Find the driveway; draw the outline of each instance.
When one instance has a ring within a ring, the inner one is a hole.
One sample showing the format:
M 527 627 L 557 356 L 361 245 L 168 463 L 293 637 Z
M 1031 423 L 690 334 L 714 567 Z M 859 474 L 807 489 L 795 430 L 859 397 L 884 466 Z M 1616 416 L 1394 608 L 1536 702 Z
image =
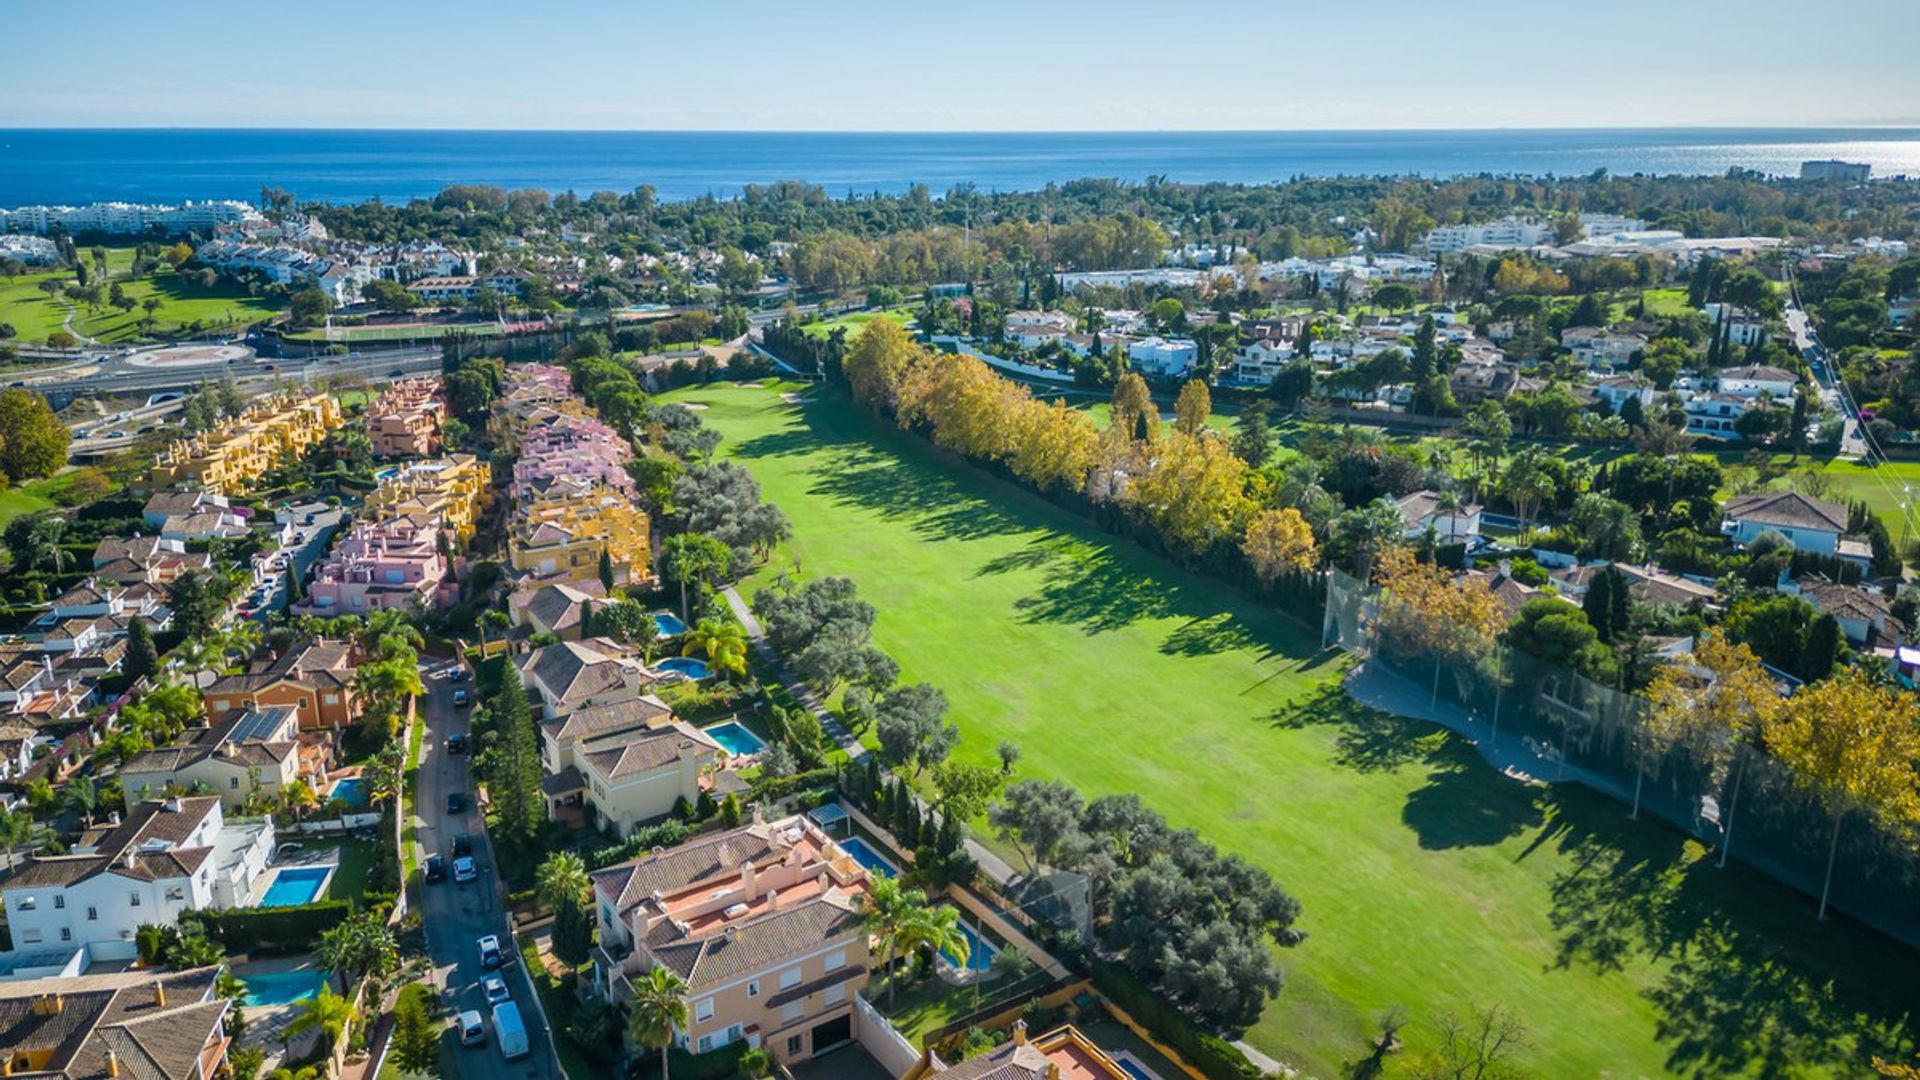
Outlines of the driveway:
M 486 1045 L 463 1048 L 450 1028 L 446 1033 L 446 1054 L 457 1076 L 487 1080 L 557 1077 L 543 1022 L 501 908 L 505 893 L 479 813 L 473 807 L 474 788 L 469 771 L 470 756 L 449 754 L 444 749 L 447 735 L 470 730 L 466 710 L 452 706 L 452 690 L 457 684 L 472 690 L 472 682 L 454 684 L 446 678 L 451 663 L 430 658 L 422 661 L 422 676 L 429 693 L 422 699 L 425 737 L 418 776 L 415 833 L 423 866 L 426 855 L 440 853 L 448 865 L 448 880 L 422 886 L 421 907 L 435 985 L 441 992 L 443 1009 L 449 1015 L 464 1009 L 488 1013 L 481 990 L 477 939 L 490 933 L 499 936 L 509 961 L 502 973 L 528 1029 L 531 1055 L 513 1062 L 503 1060 L 494 1041 L 490 1020 Z M 452 840 L 461 832 L 471 837 L 479 877 L 474 883 L 456 884 L 451 880 Z M 458 791 L 466 797 L 467 811 L 456 816 L 446 813 L 446 795 Z

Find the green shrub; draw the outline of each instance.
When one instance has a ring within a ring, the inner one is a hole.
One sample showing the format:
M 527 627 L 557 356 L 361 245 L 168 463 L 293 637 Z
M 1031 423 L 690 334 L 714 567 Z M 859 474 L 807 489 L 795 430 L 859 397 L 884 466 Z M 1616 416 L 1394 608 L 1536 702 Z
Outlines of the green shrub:
M 1093 973 L 1094 987 L 1162 1042 L 1173 1048 L 1189 1063 L 1212 1080 L 1260 1080 L 1261 1073 L 1238 1048 L 1218 1036 L 1200 1030 L 1181 1012 L 1117 964 L 1096 961 Z
M 352 912 L 352 904 L 343 900 L 324 900 L 297 906 L 211 910 L 200 913 L 200 921 L 230 954 L 308 948 L 325 931 L 341 923 Z

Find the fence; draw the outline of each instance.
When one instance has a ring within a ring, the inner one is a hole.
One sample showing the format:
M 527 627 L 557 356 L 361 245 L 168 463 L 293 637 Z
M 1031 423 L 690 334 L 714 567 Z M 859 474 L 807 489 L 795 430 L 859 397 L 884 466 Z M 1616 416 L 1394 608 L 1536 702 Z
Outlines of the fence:
M 1323 638 L 1402 682 L 1396 690 L 1412 714 L 1429 716 L 1477 740 L 1482 753 L 1500 766 L 1548 781 L 1573 781 L 1639 807 L 1716 849 L 1812 897 L 1820 897 L 1832 856 L 1831 905 L 1890 936 L 1920 948 L 1920 852 L 1857 814 L 1844 815 L 1835 848 L 1835 819 L 1818 798 L 1773 759 L 1739 744 L 1700 751 L 1683 747 L 1650 756 L 1643 733 L 1644 699 L 1603 685 L 1500 644 L 1445 658 L 1421 651 L 1418 642 L 1436 635 L 1383 632 L 1382 603 L 1363 583 L 1337 570 L 1329 576 Z
M 920 1064 L 922 1053 L 906 1040 L 867 1000 L 861 992 L 855 992 L 854 997 L 857 1041 L 893 1076 L 903 1076 Z

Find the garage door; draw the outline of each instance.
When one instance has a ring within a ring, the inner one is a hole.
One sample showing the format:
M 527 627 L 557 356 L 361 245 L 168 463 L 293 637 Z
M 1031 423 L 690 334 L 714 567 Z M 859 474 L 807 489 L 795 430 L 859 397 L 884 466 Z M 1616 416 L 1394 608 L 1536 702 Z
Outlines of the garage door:
M 816 1056 L 826 1051 L 851 1040 L 851 1012 L 817 1026 L 811 1032 L 812 1053 Z

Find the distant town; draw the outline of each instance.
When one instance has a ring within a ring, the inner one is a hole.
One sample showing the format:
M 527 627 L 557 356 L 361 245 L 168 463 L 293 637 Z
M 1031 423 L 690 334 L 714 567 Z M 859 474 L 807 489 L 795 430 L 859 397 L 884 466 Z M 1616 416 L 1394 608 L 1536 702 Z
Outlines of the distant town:
M 1914 1074 L 1920 902 L 1920 323 L 1920 183 L 1825 159 L 1794 176 L 1313 177 L 1266 185 L 1081 180 L 1036 191 L 835 195 L 795 181 L 691 200 L 452 184 L 430 199 L 330 205 L 269 185 L 244 200 L 0 209 L 0 830 L 0 1042 L 12 1075 L 91 1077 L 747 1076 L 1061 1080 Z

